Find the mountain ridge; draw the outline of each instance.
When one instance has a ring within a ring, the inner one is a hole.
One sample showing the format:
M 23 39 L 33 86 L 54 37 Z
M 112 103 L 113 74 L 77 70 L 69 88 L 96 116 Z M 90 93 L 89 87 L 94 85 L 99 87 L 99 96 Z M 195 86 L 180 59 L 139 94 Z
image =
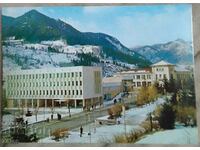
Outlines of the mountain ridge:
M 167 61 L 171 63 L 178 64 L 184 64 L 189 65 L 193 64 L 193 50 L 191 42 L 189 42 L 179 38 L 173 41 L 171 41 L 164 43 L 149 45 L 142 46 L 134 48 L 130 48 L 132 51 L 137 52 L 146 57 L 146 59 L 148 59 L 153 63 L 157 62 L 158 61 L 163 60 Z
M 56 20 L 45 15 L 41 13 L 36 10 L 32 10 L 18 17 L 14 18 L 14 20 L 9 24 L 5 17 L 2 22 L 3 32 L 3 37 L 4 41 L 7 37 L 15 36 L 18 39 L 24 39 L 29 42 L 35 43 L 47 40 L 52 40 L 65 39 L 69 45 L 93 45 L 102 47 L 102 52 L 108 56 L 106 57 L 111 57 L 115 60 L 123 61 L 131 64 L 135 64 L 140 67 L 144 67 L 149 65 L 152 63 L 146 59 L 141 55 L 136 52 L 132 52 L 130 49 L 123 45 L 120 41 L 113 37 L 104 33 L 82 32 L 79 31 L 69 24 L 61 20 Z

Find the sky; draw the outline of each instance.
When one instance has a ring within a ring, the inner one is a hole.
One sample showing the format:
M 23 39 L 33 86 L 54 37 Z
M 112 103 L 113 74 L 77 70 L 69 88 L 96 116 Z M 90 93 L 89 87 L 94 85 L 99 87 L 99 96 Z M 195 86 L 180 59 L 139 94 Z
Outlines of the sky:
M 52 18 L 60 19 L 71 25 L 77 29 L 83 32 L 100 32 L 108 34 L 115 37 L 123 44 L 128 47 L 133 47 L 145 45 L 150 45 L 159 43 L 163 43 L 171 41 L 178 39 L 182 39 L 188 41 L 192 41 L 192 19 L 191 4 L 164 4 L 162 5 L 154 5 L 124 6 L 76 6 L 38 7 L 6 7 L 2 9 L 3 16 L 4 15 L 15 17 L 22 15 L 31 9 L 35 9 L 44 14 Z

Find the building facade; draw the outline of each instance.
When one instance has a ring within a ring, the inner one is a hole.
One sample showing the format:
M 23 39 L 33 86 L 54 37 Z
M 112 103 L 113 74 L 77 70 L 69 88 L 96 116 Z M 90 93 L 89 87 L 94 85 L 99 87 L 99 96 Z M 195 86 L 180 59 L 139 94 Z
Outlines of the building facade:
M 128 91 L 132 91 L 142 86 L 149 86 L 156 82 L 160 83 L 158 84 L 163 84 L 163 80 L 165 79 L 169 80 L 172 78 L 176 80 L 188 80 L 188 79 L 193 77 L 193 74 L 191 70 L 184 69 L 177 66 L 173 64 L 169 63 L 165 61 L 160 61 L 160 62 L 153 64 L 150 68 L 142 69 L 138 69 L 127 71 L 120 72 L 114 75 L 122 78 L 122 84 Z
M 79 66 L 75 67 L 67 67 L 43 69 L 36 69 L 26 70 L 12 71 L 6 74 L 5 87 L 6 85 L 6 96 L 9 102 L 10 107 L 15 107 L 18 105 L 26 107 L 35 107 L 60 105 L 63 103 L 69 104 L 69 101 L 75 107 L 79 106 L 82 107 L 86 106 L 102 104 L 102 71 L 100 67 L 94 67 Z

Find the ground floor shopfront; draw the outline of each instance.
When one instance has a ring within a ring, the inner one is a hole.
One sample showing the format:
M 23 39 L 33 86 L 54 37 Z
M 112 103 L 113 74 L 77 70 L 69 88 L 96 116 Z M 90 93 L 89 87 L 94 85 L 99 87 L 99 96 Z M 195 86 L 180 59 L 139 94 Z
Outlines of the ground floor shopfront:
M 65 107 L 63 106 L 67 107 L 69 106 L 73 108 L 82 108 L 87 109 L 89 108 L 103 105 L 103 98 L 101 97 L 93 97 L 95 98 L 81 99 L 9 99 L 8 102 L 8 108 L 31 108 L 48 107 Z

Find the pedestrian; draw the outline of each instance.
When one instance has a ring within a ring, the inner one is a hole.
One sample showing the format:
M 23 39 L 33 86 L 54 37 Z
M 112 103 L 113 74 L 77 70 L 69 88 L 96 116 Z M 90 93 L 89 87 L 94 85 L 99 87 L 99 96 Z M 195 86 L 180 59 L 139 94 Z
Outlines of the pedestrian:
M 28 126 L 28 120 L 25 121 L 26 127 Z
M 81 125 L 80 130 L 80 137 L 82 137 L 83 131 L 83 127 Z

